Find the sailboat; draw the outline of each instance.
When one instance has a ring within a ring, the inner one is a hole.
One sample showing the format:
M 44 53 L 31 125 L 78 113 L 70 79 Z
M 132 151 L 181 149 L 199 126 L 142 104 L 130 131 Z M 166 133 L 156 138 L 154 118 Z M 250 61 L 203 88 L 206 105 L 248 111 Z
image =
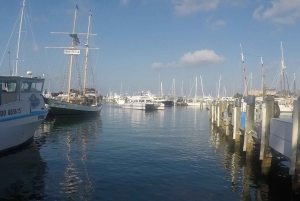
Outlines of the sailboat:
M 189 99 L 187 103 L 189 107 L 190 106 L 199 106 L 200 108 L 200 102 L 197 97 L 197 84 L 198 86 L 197 81 L 197 76 L 195 79 L 195 95 L 193 99 Z
M 285 79 L 285 70 L 284 70 L 286 67 L 284 63 L 283 51 L 282 42 L 281 40 L 281 50 L 282 54 L 280 70 L 280 85 L 281 93 L 282 97 L 278 98 L 275 98 L 276 101 L 278 101 L 278 103 L 280 111 L 281 114 L 285 113 L 286 114 L 292 114 L 293 110 L 293 104 L 294 98 L 290 98 L 286 96 L 288 96 L 287 91 L 289 92 L 289 90 L 286 90 L 285 85 L 287 81 Z
M 56 96 L 44 96 L 45 98 L 46 105 L 50 112 L 56 116 L 68 116 L 95 115 L 99 115 L 101 111 L 102 107 L 102 99 L 100 95 L 94 88 L 87 88 L 86 86 L 88 62 L 89 52 L 90 49 L 99 49 L 97 48 L 89 48 L 89 35 L 96 35 L 90 33 L 90 26 L 92 14 L 90 13 L 88 21 L 88 33 L 77 33 L 75 32 L 78 7 L 76 6 L 74 17 L 73 25 L 73 29 L 71 33 L 68 33 L 71 38 L 71 47 L 65 48 L 63 53 L 69 55 L 70 63 L 69 69 L 68 92 L 67 94 L 59 94 Z M 85 49 L 85 57 L 84 74 L 83 89 L 75 90 L 71 89 L 72 77 L 72 67 L 74 55 L 80 54 L 80 49 Z M 76 47 L 79 43 L 79 39 L 76 35 L 83 34 L 87 35 L 85 47 Z
M 23 0 L 18 37 L 17 53 L 14 71 L 12 75 L 0 75 L 0 153 L 28 144 L 33 141 L 33 137 L 36 130 L 41 123 L 46 118 L 48 111 L 45 106 L 42 94 L 44 83 L 44 78 L 38 77 L 32 77 L 32 72 L 28 71 L 26 76 L 18 76 L 20 42 L 22 30 L 22 24 L 25 6 L 25 0 Z

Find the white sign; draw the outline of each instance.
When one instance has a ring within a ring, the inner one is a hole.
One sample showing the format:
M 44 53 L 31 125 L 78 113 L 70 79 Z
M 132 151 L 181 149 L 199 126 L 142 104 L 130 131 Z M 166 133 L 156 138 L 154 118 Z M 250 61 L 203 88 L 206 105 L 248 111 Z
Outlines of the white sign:
M 64 49 L 64 54 L 78 54 L 76 55 L 80 54 L 80 50 Z

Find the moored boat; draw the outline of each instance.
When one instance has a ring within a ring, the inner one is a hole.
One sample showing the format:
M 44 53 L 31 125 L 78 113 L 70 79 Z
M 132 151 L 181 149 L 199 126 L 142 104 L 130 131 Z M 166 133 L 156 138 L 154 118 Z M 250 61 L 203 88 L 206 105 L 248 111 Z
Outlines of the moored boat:
M 0 76 L 0 147 L 0 152 L 7 151 L 33 141 L 33 137 L 35 132 L 37 128 L 40 124 L 46 118 L 48 111 L 45 107 L 44 100 L 43 101 L 42 91 L 44 83 L 44 78 L 36 78 L 17 76 Z
M 45 106 L 42 94 L 44 83 L 44 78 L 36 77 L 32 77 L 32 71 L 27 72 L 28 77 L 18 76 L 20 42 L 22 30 L 22 22 L 25 6 L 25 0 L 23 0 L 23 5 L 21 11 L 17 53 L 14 69 L 9 76 L 5 75 L 0 75 L 0 153 L 2 153 L 29 143 L 33 141 L 34 134 L 37 128 L 46 117 L 48 112 Z
M 123 108 L 129 109 L 146 110 L 153 110 L 164 109 L 164 107 L 163 103 L 158 102 L 154 102 L 148 95 L 143 93 L 144 92 L 134 93 L 133 96 L 129 96 L 127 97 L 127 101 L 123 104 Z
M 59 94 L 56 96 L 45 96 L 45 101 L 50 112 L 56 116 L 70 116 L 93 115 L 99 115 L 101 111 L 102 107 L 102 99 L 99 93 L 93 88 L 86 88 L 87 83 L 86 80 L 88 64 L 89 49 L 99 49 L 97 48 L 89 48 L 89 35 L 96 35 L 90 33 L 90 25 L 92 14 L 90 13 L 88 21 L 88 33 L 75 33 L 76 19 L 78 7 L 76 6 L 73 25 L 73 30 L 69 35 L 71 38 L 71 47 L 64 50 L 65 54 L 69 55 L 70 61 L 70 67 L 69 65 L 70 72 L 69 76 L 68 93 L 66 94 Z M 80 53 L 81 48 L 85 50 L 85 56 L 84 75 L 83 88 L 78 90 L 72 89 L 71 90 L 72 67 L 74 54 L 75 55 L 81 54 Z M 78 47 L 79 41 L 78 34 L 83 34 L 87 35 L 85 47 Z

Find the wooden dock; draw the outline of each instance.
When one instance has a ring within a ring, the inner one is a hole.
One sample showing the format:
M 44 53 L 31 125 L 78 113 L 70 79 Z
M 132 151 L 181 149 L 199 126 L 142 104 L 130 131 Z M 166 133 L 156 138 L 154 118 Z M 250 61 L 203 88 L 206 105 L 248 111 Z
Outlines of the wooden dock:
M 247 96 L 244 101 L 237 99 L 234 101 L 229 101 L 215 100 L 209 105 L 210 111 L 210 121 L 217 129 L 229 139 L 233 139 L 236 143 L 241 145 L 247 157 L 252 157 L 254 145 L 259 145 L 259 160 L 261 160 L 263 176 L 268 174 L 271 167 L 272 157 L 277 156 L 285 158 L 289 163 L 289 174 L 292 175 L 292 181 L 293 191 L 300 194 L 300 123 L 299 119 L 300 115 L 300 97 L 294 101 L 293 108 L 293 112 L 291 116 L 286 118 L 281 117 L 278 104 L 272 96 L 266 96 L 264 103 L 257 103 L 254 96 Z

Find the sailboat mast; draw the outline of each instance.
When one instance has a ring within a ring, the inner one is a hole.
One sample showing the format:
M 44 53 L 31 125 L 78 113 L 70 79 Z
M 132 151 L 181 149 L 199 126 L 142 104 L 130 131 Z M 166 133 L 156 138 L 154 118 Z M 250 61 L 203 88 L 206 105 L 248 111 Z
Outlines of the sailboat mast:
M 281 90 L 284 97 L 286 95 L 285 84 L 285 79 L 284 70 L 286 67 L 284 64 L 283 49 L 282 44 L 282 40 L 281 43 L 281 50 L 282 54 L 281 65 Z
M 86 88 L 86 80 L 87 70 L 88 60 L 89 46 L 89 42 L 90 28 L 90 24 L 92 15 L 91 11 L 90 13 L 88 23 L 88 29 L 86 42 L 85 46 L 86 46 L 85 63 L 84 70 L 84 84 L 83 93 L 85 96 Z
M 197 78 L 196 76 L 195 85 L 195 100 L 194 100 L 196 103 L 197 95 Z
M 246 74 L 244 62 L 244 57 L 241 44 L 240 43 L 241 51 L 242 65 L 243 69 L 244 77 L 245 88 L 246 96 L 248 96 L 248 84 Z
M 76 22 L 77 12 L 78 8 L 76 4 L 75 14 L 74 15 L 73 28 L 71 36 L 72 38 L 71 48 L 73 49 L 77 44 L 76 45 L 77 41 L 75 40 L 75 36 L 76 38 L 78 37 L 73 35 L 75 34 Z M 72 71 L 73 55 L 74 54 L 70 54 L 70 60 L 69 75 L 68 92 L 68 98 L 67 102 L 70 102 L 70 95 L 71 85 Z
M 202 95 L 204 99 L 204 92 L 202 80 L 201 74 L 200 76 L 201 85 L 202 91 Z
M 20 22 L 19 29 L 18 38 L 17 51 L 16 60 L 15 71 L 15 75 L 18 75 L 18 72 L 19 58 L 20 42 L 21 38 L 21 33 L 23 18 L 25 6 L 25 0 L 23 0 L 23 2 L 21 12 Z
M 263 95 L 262 93 L 263 97 L 263 102 L 265 102 L 266 92 L 266 80 L 265 75 L 263 62 L 263 58 L 261 57 L 262 72 L 263 80 Z

